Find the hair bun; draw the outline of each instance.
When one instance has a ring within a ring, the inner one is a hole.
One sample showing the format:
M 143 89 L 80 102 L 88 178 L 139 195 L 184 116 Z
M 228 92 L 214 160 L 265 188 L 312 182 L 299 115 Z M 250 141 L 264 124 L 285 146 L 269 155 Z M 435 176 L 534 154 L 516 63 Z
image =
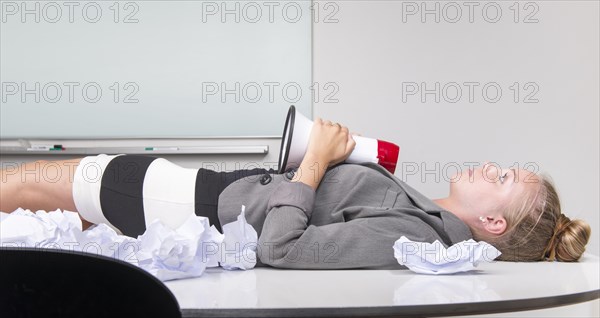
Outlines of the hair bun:
M 585 246 L 588 242 L 591 235 L 591 228 L 587 223 L 581 220 L 572 220 L 563 214 L 561 214 L 556 223 L 554 233 L 545 252 L 545 256 L 548 260 L 553 261 L 555 260 L 568 262 L 577 261 L 585 251 Z

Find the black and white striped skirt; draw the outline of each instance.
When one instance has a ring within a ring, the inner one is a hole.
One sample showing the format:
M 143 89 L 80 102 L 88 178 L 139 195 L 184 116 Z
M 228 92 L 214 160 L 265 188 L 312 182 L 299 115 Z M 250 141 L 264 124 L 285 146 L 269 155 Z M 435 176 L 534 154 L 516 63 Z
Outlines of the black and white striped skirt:
M 217 208 L 219 194 L 230 184 L 243 177 L 274 172 L 273 168 L 269 170 L 260 168 L 227 172 L 217 172 L 202 168 L 197 169 L 183 168 L 163 158 L 141 155 L 127 155 L 123 154 L 113 155 L 100 154 L 96 156 L 88 156 L 83 158 L 77 167 L 73 183 L 73 198 L 78 211 L 84 219 L 96 224 L 105 223 L 125 235 L 136 237 L 144 232 L 147 226 L 156 219 L 160 219 L 165 225 L 174 228 L 179 227 L 191 214 L 208 217 L 211 224 L 221 231 L 221 226 L 218 219 Z

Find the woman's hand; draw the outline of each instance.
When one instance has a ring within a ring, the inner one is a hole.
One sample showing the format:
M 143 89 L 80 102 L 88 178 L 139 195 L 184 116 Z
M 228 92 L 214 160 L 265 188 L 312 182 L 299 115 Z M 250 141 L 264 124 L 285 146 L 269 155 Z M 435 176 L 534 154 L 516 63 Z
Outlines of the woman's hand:
M 344 161 L 352 152 L 356 144 L 349 132 L 348 128 L 340 125 L 340 124 L 322 120 L 321 118 L 317 118 L 314 122 L 309 140 L 306 156 L 314 158 L 321 162 L 326 163 L 326 168 Z
M 294 182 L 302 182 L 316 189 L 324 175 L 327 168 L 343 161 L 351 154 L 356 144 L 351 135 L 346 127 L 318 118 L 314 121 L 308 144 L 307 151 L 295 177 Z

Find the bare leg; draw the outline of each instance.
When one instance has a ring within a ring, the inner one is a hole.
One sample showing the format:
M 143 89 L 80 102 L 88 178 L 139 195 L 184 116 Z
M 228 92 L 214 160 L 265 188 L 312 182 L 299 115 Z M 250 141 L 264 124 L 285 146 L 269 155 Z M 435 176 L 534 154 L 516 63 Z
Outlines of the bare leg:
M 72 186 L 76 168 L 82 158 L 73 159 L 58 161 L 45 161 L 43 160 L 31 162 L 20 165 L 7 165 L 7 168 L 0 170 L 0 211 L 6 212 L 10 213 L 19 207 L 33 211 L 42 210 L 50 211 L 58 209 L 77 212 L 72 194 Z M 84 229 L 88 228 L 92 224 L 82 219 Z

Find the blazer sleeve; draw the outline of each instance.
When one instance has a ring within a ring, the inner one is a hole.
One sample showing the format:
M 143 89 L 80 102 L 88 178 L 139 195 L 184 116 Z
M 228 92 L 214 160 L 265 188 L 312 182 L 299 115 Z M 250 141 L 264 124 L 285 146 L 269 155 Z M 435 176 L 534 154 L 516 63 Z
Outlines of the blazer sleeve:
M 275 267 L 302 269 L 338 269 L 361 268 L 380 268 L 396 269 L 403 268 L 394 257 L 393 244 L 400 236 L 405 235 L 413 240 L 432 241 L 434 230 L 414 225 L 417 220 L 410 220 L 410 215 L 403 221 L 392 213 L 400 213 L 389 209 L 374 209 L 371 217 L 354 219 L 350 221 L 319 226 L 308 225 L 313 208 L 315 193 L 313 189 L 302 183 L 283 182 L 272 194 L 267 205 L 267 214 L 258 243 L 258 255 L 262 263 Z

